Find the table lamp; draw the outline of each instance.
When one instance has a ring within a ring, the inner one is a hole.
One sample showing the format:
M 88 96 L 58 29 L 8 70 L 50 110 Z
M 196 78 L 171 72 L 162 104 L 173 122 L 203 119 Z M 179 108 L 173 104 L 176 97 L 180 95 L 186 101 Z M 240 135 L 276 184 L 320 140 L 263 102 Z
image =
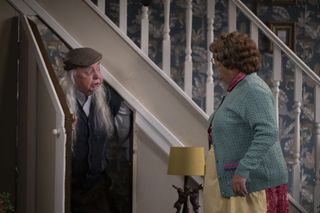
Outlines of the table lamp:
M 182 213 L 189 213 L 188 202 L 188 198 L 190 198 L 190 201 L 193 207 L 194 212 L 198 213 L 198 208 L 200 207 L 199 202 L 199 192 L 202 188 L 201 184 L 195 187 L 190 187 L 188 182 L 189 176 L 204 176 L 204 167 L 205 163 L 204 152 L 204 147 L 171 147 L 170 150 L 168 165 L 168 169 L 167 174 L 170 175 L 175 175 L 184 176 L 184 185 L 183 189 L 172 185 L 177 191 L 179 196 L 178 200 L 174 203 L 174 208 L 176 208 L 178 213 L 180 212 L 182 205 L 183 207 Z

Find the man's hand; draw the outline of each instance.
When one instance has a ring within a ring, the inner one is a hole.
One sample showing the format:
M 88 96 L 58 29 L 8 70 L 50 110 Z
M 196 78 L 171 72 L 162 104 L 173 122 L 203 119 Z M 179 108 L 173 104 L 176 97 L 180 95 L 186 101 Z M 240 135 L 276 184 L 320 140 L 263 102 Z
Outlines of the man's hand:
M 77 116 L 74 114 L 72 114 L 72 130 L 74 131 L 76 127 L 77 120 Z
M 239 175 L 235 174 L 232 179 L 232 189 L 235 194 L 235 195 L 242 196 L 242 197 L 247 195 L 248 193 L 246 187 L 246 178 L 243 177 Z

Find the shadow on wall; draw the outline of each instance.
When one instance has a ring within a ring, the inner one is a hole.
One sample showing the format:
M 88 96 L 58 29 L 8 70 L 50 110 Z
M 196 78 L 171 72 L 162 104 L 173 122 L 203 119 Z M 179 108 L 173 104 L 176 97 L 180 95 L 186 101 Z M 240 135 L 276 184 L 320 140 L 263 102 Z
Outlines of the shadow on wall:
M 17 123 L 17 74 L 18 42 L 17 44 L 18 36 L 18 17 L 10 18 L 5 17 L 2 22 L 2 16 L 0 16 L 0 38 L 1 42 L 0 55 L 0 115 L 2 122 L 0 122 L 0 166 L 1 175 L 0 188 L 1 195 L 0 200 L 3 200 L 3 202 L 0 201 L 0 210 L 2 202 L 3 208 L 11 209 L 15 199 L 16 169 L 16 145 Z

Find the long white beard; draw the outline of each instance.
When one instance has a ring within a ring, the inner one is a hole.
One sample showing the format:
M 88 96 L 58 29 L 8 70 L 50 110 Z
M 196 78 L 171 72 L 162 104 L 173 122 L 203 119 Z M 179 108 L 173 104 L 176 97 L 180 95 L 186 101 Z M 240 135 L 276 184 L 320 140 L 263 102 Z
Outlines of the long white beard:
M 113 117 L 110 110 L 109 106 L 107 102 L 107 96 L 105 87 L 102 85 L 92 94 L 92 98 L 91 100 L 95 105 L 95 107 L 96 113 L 94 113 L 96 117 L 94 119 L 96 123 L 96 127 L 104 131 L 106 130 L 108 135 L 112 136 L 114 130 L 113 126 Z M 65 94 L 67 103 L 72 114 L 77 115 L 78 109 L 78 107 L 76 97 L 76 91 L 75 82 L 73 76 L 75 71 L 74 70 L 70 70 L 63 75 L 60 81 L 61 86 Z

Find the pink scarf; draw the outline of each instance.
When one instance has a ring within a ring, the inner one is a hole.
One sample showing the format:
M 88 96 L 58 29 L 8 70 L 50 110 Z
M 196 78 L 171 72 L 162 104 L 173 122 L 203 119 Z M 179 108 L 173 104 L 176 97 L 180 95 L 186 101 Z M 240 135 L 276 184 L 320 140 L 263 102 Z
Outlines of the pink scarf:
M 246 77 L 246 74 L 242 73 L 244 72 L 239 72 L 232 80 L 228 87 L 227 92 L 231 92 L 238 83 Z

